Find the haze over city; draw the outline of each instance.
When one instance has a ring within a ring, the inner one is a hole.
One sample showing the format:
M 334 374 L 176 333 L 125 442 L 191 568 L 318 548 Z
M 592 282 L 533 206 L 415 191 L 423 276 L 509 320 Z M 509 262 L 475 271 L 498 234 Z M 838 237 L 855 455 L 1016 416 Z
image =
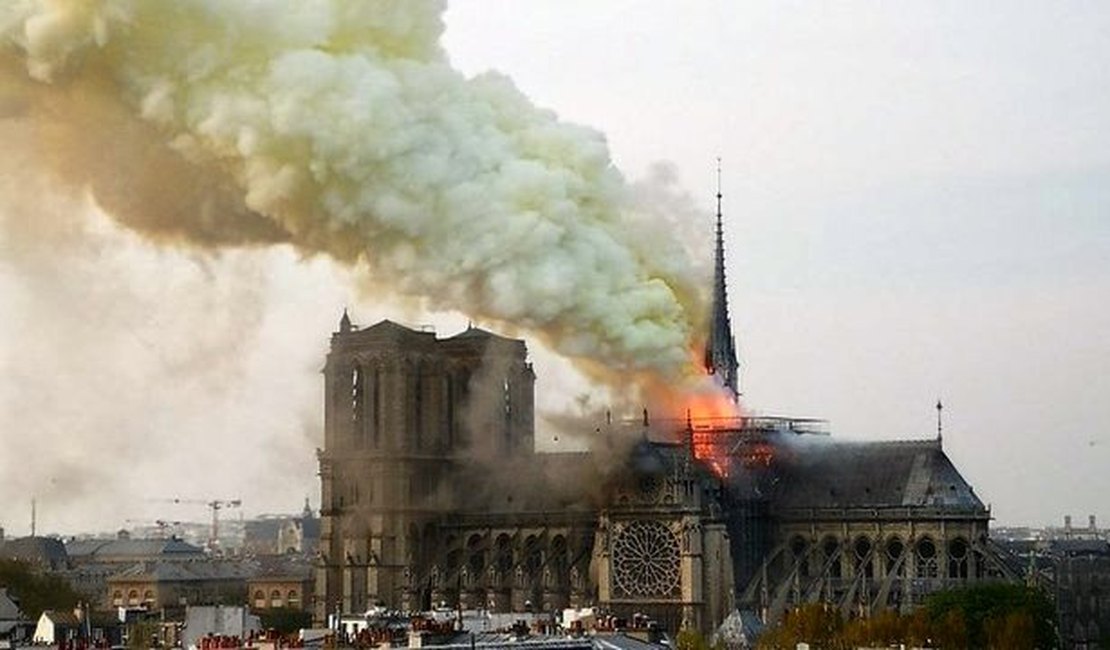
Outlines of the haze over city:
M 740 351 L 743 404 L 756 413 L 827 418 L 836 437 L 869 439 L 934 437 L 937 399 L 944 400 L 944 447 L 1000 523 L 1051 523 L 1069 514 L 1110 520 L 1110 434 L 1106 433 L 1110 260 L 1110 89 L 1109 14 L 1096 4 L 1010 5 L 1005 12 L 957 3 L 810 7 L 718 2 L 649 7 L 644 3 L 470 1 L 449 5 L 442 44 L 454 66 L 469 77 L 490 69 L 502 71 L 537 105 L 604 133 L 616 166 L 638 189 L 665 197 L 682 239 L 705 241 L 704 264 L 709 265 L 716 158 L 721 157 L 732 321 Z M 209 250 L 156 243 L 118 225 L 91 204 L 58 199 L 50 180 L 17 155 L 0 158 L 0 406 L 0 524 L 13 536 L 29 532 L 31 498 L 38 500 L 39 533 L 112 529 L 128 518 L 205 518 L 205 509 L 168 511 L 160 497 L 242 499 L 248 513 L 298 510 L 305 496 L 319 504 L 314 450 L 322 445 L 322 357 L 345 306 L 360 325 L 388 318 L 450 334 L 465 327 L 470 315 L 382 293 L 379 282 L 283 244 Z M 540 408 L 573 409 L 590 386 L 564 359 L 532 342 Z M 0 88 L 0 138 L 33 150 L 42 135 L 26 126 L 15 90 L 25 72 L 5 58 Z M 560 446 L 541 421 L 536 438 L 545 449 Z M 38 196 L 33 213 L 13 197 Z

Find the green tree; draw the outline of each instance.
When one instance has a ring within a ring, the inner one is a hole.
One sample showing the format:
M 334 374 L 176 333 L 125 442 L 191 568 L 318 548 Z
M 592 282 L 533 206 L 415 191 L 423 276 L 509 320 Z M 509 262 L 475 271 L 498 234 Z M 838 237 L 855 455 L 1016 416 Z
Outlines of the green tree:
M 311 627 L 312 617 L 311 613 L 289 608 L 275 608 L 262 610 L 258 613 L 262 629 L 273 630 L 281 634 L 291 634 L 297 632 L 301 629 Z
M 966 636 L 964 646 L 980 648 L 991 647 L 992 634 L 1000 639 L 1021 633 L 1032 642 L 1028 647 L 1045 648 L 1057 648 L 1057 636 L 1055 628 L 1055 610 L 1050 600 L 1041 590 L 1023 585 L 995 583 L 974 586 L 963 589 L 939 592 L 933 595 L 926 601 L 924 608 L 935 631 L 947 633 L 955 615 L 950 612 L 959 611 L 965 623 Z M 999 646 L 998 647 L 1024 647 L 1024 646 Z M 958 639 L 949 639 L 954 644 Z
M 81 598 L 64 579 L 55 575 L 38 573 L 28 564 L 20 560 L 0 560 L 0 586 L 7 587 L 10 593 L 19 599 L 21 612 L 29 619 L 36 620 L 44 610 L 72 610 Z

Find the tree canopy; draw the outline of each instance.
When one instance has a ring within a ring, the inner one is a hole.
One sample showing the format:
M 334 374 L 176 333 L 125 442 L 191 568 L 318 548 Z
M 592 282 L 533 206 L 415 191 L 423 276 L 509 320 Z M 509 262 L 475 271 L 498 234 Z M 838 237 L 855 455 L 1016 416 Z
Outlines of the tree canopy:
M 10 595 L 18 599 L 20 608 L 25 617 L 32 620 L 37 619 L 44 610 L 72 610 L 81 598 L 68 582 L 56 575 L 38 573 L 28 564 L 19 560 L 0 559 L 0 586 L 6 587 Z

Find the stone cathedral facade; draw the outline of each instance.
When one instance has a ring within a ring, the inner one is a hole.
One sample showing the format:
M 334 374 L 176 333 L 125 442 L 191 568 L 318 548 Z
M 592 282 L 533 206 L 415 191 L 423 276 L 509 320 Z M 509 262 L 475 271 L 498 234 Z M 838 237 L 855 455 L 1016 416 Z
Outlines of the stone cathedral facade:
M 326 391 L 325 448 L 318 453 L 322 490 L 322 528 L 315 603 L 315 616 L 363 611 L 378 604 L 409 612 L 440 605 L 496 611 L 550 611 L 598 604 L 619 614 L 647 613 L 676 629 L 684 624 L 705 627 L 719 625 L 732 605 L 732 567 L 722 511 L 719 481 L 693 460 L 683 443 L 653 443 L 643 439 L 602 462 L 598 453 L 537 454 L 534 450 L 533 375 L 524 344 L 474 327 L 448 339 L 386 321 L 364 329 L 355 328 L 344 314 L 324 369 Z M 627 439 L 628 432 L 599 434 Z

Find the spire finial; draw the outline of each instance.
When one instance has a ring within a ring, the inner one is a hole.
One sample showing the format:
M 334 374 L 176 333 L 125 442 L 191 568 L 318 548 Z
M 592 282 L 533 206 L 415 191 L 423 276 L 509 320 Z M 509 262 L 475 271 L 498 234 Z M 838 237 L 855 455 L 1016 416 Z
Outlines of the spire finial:
M 942 433 L 942 414 L 943 406 L 939 397 L 936 404 L 937 416 L 937 442 L 943 442 Z
M 717 210 L 716 214 L 718 222 L 718 227 L 720 227 L 722 216 L 722 197 L 723 199 L 721 178 L 722 170 L 722 159 L 718 155 L 717 160 L 716 176 L 717 184 L 716 200 L 717 198 Z

